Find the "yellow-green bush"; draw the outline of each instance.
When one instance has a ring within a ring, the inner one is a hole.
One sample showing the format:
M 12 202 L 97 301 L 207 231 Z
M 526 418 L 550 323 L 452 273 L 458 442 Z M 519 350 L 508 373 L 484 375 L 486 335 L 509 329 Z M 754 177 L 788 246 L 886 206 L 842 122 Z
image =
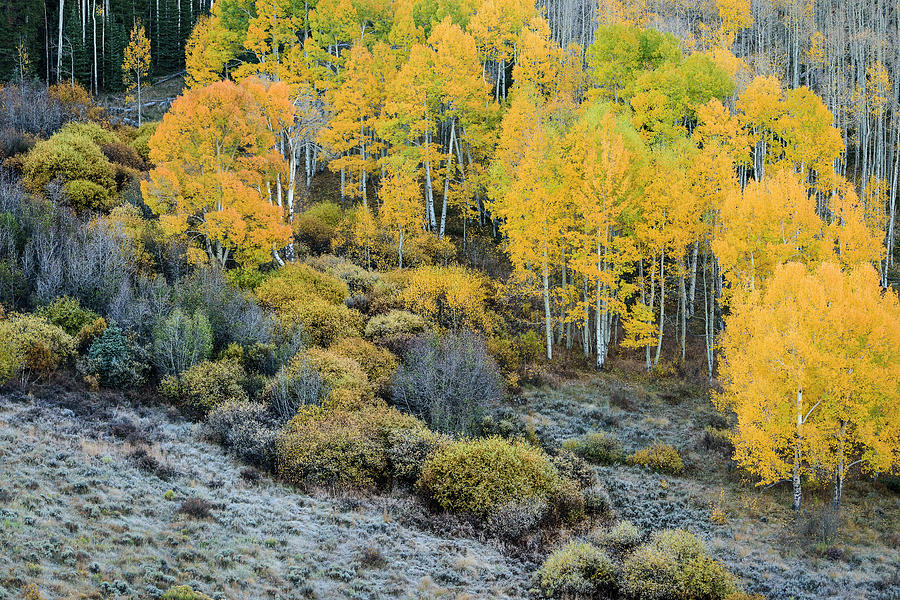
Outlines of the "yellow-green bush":
M 417 419 L 382 403 L 359 410 L 329 409 L 321 407 L 302 408 L 286 426 L 278 438 L 276 461 L 278 474 L 287 481 L 297 485 L 307 483 L 368 488 L 387 484 L 393 476 L 389 452 L 391 437 L 403 431 L 427 431 L 425 425 Z
M 392 377 L 398 366 L 397 358 L 389 351 L 378 347 L 364 339 L 347 337 L 340 340 L 329 348 L 330 352 L 352 359 L 365 371 L 369 382 L 373 387 L 375 391 L 385 391 L 390 384 Z
M 58 326 L 71 336 L 77 336 L 83 327 L 91 324 L 98 319 L 99 315 L 87 309 L 83 308 L 78 300 L 70 297 L 63 296 L 56 298 L 48 304 L 40 307 L 35 311 L 36 315 L 45 319 L 48 323 Z
M 461 267 L 446 267 L 424 266 L 406 272 L 404 278 L 405 285 L 399 296 L 400 300 L 406 309 L 421 316 L 430 322 L 447 329 L 457 329 L 466 328 L 475 331 L 488 331 L 491 325 L 486 306 L 487 292 L 487 281 L 481 273 Z
M 162 597 L 162 600 L 211 600 L 211 598 L 205 594 L 194 591 L 191 587 L 184 585 L 171 587 Z
M 511 501 L 520 501 L 532 498 L 548 498 L 560 488 L 562 480 L 546 454 L 541 450 L 520 441 L 511 441 L 497 437 L 457 442 L 432 455 L 425 463 L 418 485 L 421 491 L 445 510 L 485 516 L 495 507 Z
M 612 464 L 620 461 L 623 457 L 622 445 L 617 438 L 610 434 L 600 431 L 589 433 L 581 437 L 567 440 L 562 444 L 564 448 L 593 463 L 600 464 Z
M 149 163 L 149 141 L 160 122 L 143 123 L 136 131 L 130 145 L 145 162 Z
M 249 400 L 243 385 L 245 373 L 239 362 L 231 360 L 220 360 L 218 361 L 203 361 L 192 366 L 178 375 L 171 375 L 164 378 L 160 385 L 160 392 L 172 402 L 180 406 L 192 415 L 203 415 L 219 405 L 228 402 L 239 402 Z
M 95 125 L 71 123 L 47 140 L 38 142 L 24 160 L 23 169 L 26 186 L 35 193 L 42 193 L 47 184 L 58 177 L 69 184 L 78 181 L 88 182 L 105 190 L 107 195 L 114 194 L 116 189 L 113 167 L 101 150 L 99 144 L 117 140 L 113 134 Z M 78 184 L 70 191 L 78 192 L 97 191 L 92 186 Z M 75 204 L 76 208 L 101 208 L 104 206 L 81 205 Z M 72 199 L 74 203 L 84 199 L 80 196 Z M 88 196 L 92 198 L 97 194 L 93 193 Z
M 625 595 L 636 600 L 671 600 L 680 598 L 680 569 L 674 557 L 651 544 L 639 546 L 623 563 L 620 586 Z
M 19 314 L 13 313 L 6 319 L 0 321 L 0 376 L 4 376 L 4 381 L 18 375 L 26 379 L 47 376 L 76 355 L 76 340 L 59 327 L 51 324 L 39 316 L 32 314 Z
M 319 299 L 314 298 L 307 303 L 295 303 L 291 305 L 280 315 L 282 322 L 288 325 L 301 325 L 305 342 L 315 346 L 328 347 L 340 339 L 348 337 L 360 337 L 365 319 L 359 311 L 349 308 L 342 304 L 331 304 Z
M 702 542 L 690 533 L 682 530 L 665 530 L 655 534 L 648 543 L 637 548 L 624 562 L 621 586 L 626 595 L 637 600 L 722 600 L 739 591 L 734 578 L 722 564 L 709 557 Z
M 420 235 L 415 235 L 407 239 L 404 245 L 403 259 L 404 265 L 413 266 L 445 265 L 456 257 L 456 248 L 449 237 L 440 237 L 424 232 Z
M 678 475 L 682 473 L 684 469 L 683 461 L 677 450 L 668 444 L 656 443 L 648 447 L 637 451 L 629 456 L 627 459 L 628 464 L 645 467 L 663 473 L 673 475 Z
M 310 348 L 299 354 L 292 362 L 296 360 L 307 360 L 312 367 L 316 370 L 327 387 L 333 391 L 342 389 L 367 394 L 371 386 L 366 373 L 355 359 L 342 355 L 330 350 L 325 350 L 318 348 Z
M 331 241 L 337 234 L 339 225 L 344 218 L 344 212 L 338 204 L 330 202 L 320 202 L 294 217 L 294 231 L 298 240 L 305 244 L 316 253 L 328 252 L 331 246 Z
M 385 314 L 376 315 L 369 320 L 365 328 L 365 335 L 368 339 L 381 342 L 395 338 L 407 339 L 422 332 L 426 329 L 426 321 L 421 317 L 411 312 L 402 310 L 393 310 Z
M 306 264 L 290 264 L 282 267 L 258 286 L 256 290 L 257 299 L 262 303 L 273 308 L 285 310 L 297 303 L 302 304 L 308 304 L 314 297 L 331 304 L 342 304 L 349 295 L 347 284 L 338 278 L 319 271 Z
M 599 597 L 608 597 L 616 592 L 617 584 L 617 568 L 611 559 L 600 549 L 588 543 L 575 541 L 569 543 L 555 551 L 546 559 L 536 575 L 538 585 L 545 598 L 573 600 L 587 600 Z

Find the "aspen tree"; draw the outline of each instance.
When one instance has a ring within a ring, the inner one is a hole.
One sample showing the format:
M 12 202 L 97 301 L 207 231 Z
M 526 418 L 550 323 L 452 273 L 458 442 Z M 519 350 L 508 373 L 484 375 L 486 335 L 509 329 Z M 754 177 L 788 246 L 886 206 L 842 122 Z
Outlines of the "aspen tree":
M 136 92 L 136 107 L 139 127 L 142 123 L 142 86 L 144 78 L 149 74 L 150 66 L 150 40 L 147 38 L 143 24 L 136 22 L 130 34 L 130 41 L 124 51 L 122 67 L 125 85 L 130 89 L 133 85 Z

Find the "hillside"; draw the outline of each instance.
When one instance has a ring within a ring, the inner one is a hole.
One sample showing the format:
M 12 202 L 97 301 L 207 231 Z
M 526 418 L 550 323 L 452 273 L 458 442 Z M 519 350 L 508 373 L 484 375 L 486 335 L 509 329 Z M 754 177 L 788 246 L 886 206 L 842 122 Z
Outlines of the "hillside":
M 0 513 L 4 529 L 0 549 L 9 560 L 0 578 L 0 597 L 14 597 L 25 584 L 36 584 L 46 597 L 153 598 L 174 584 L 186 584 L 215 598 L 527 598 L 535 565 L 523 551 L 478 534 L 463 522 L 428 512 L 403 492 L 373 496 L 319 492 L 311 495 L 290 489 L 239 463 L 202 439 L 198 428 L 167 407 L 61 382 L 37 388 L 30 394 L 10 390 L 0 398 L 0 450 L 5 464 L 0 476 Z M 816 543 L 817 511 L 811 508 L 806 517 L 808 531 L 792 531 L 790 513 L 776 496 L 743 487 L 721 450 L 711 446 L 703 430 L 720 419 L 693 390 L 603 377 L 526 390 L 519 406 L 499 410 L 498 420 L 519 413 L 543 438 L 561 441 L 600 428 L 622 437 L 627 451 L 661 438 L 683 449 L 687 462 L 685 474 L 676 478 L 622 465 L 598 468 L 619 518 L 632 520 L 646 532 L 678 526 L 701 535 L 714 555 L 739 576 L 748 590 L 775 598 L 892 600 L 900 597 L 900 540 L 893 525 L 900 517 L 900 495 L 883 488 L 854 492 L 845 506 L 846 529 L 840 545 L 820 550 Z M 727 524 L 713 524 L 709 514 L 717 504 L 726 512 Z M 192 514 L 183 502 L 194 497 L 208 504 Z M 544 539 L 551 548 L 563 540 Z

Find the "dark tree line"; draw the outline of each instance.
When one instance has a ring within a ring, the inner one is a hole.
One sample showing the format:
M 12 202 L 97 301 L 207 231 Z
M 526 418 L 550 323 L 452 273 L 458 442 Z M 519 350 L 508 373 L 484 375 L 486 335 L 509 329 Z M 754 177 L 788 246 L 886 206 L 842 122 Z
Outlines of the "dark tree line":
M 140 20 L 145 24 L 151 43 L 152 75 L 157 77 L 182 70 L 184 63 L 184 45 L 198 16 L 208 12 L 212 0 L 0 0 L 0 80 L 38 79 L 50 84 L 65 81 L 76 81 L 95 93 L 121 90 L 123 86 L 121 67 L 124 49 L 129 40 L 129 32 L 136 21 Z

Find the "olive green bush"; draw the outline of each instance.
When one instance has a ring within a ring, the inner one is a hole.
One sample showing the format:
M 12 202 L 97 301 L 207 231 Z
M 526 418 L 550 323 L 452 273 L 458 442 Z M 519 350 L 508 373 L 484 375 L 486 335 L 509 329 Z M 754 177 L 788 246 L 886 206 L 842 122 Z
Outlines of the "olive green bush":
M 278 474 L 288 482 L 296 485 L 311 484 L 359 488 L 383 487 L 393 479 L 390 456 L 390 440 L 403 431 L 423 431 L 427 429 L 422 421 L 380 403 L 359 410 L 331 409 L 316 407 L 301 408 L 296 415 L 285 427 L 278 439 L 276 464 Z
M 388 350 L 376 346 L 370 342 L 358 337 L 348 337 L 340 340 L 332 345 L 328 350 L 333 353 L 354 360 L 363 368 L 374 391 L 382 393 L 386 392 L 390 385 L 393 376 L 398 366 L 397 358 Z
M 211 600 L 211 598 L 205 594 L 194 591 L 191 587 L 184 585 L 171 587 L 161 598 L 163 600 Z
M 335 277 L 317 270 L 308 264 L 290 264 L 282 267 L 260 284 L 255 291 L 258 300 L 265 305 L 278 309 L 284 310 L 297 303 L 304 304 L 309 302 L 313 298 L 318 298 L 330 304 L 342 304 L 349 294 L 347 284 Z
M 425 331 L 426 325 L 424 318 L 411 312 L 403 310 L 392 310 L 386 313 L 374 316 L 367 323 L 365 329 L 365 337 L 377 343 L 382 343 L 396 339 L 407 340 Z
M 535 499 L 549 500 L 562 484 L 562 479 L 543 451 L 519 441 L 511 441 L 497 437 L 456 442 L 433 454 L 424 464 L 418 486 L 423 494 L 445 510 L 452 512 L 468 513 L 478 516 L 487 516 L 494 508 L 512 501 Z
M 0 320 L 0 375 L 5 381 L 17 376 L 27 381 L 37 377 L 46 377 L 71 360 L 76 355 L 76 340 L 59 327 L 34 314 L 22 314 L 12 313 L 8 318 Z
M 40 307 L 35 310 L 35 314 L 48 322 L 61 328 L 72 337 L 77 336 L 84 327 L 96 321 L 100 316 L 93 311 L 83 308 L 78 300 L 67 296 L 63 296 L 54 299 L 51 303 Z
M 618 522 L 609 530 L 602 533 L 598 536 L 596 541 L 605 547 L 620 553 L 626 552 L 637 546 L 643 540 L 643 534 L 639 528 L 631 522 L 626 520 Z
M 567 440 L 563 443 L 563 448 L 568 449 L 586 460 L 596 464 L 613 464 L 621 461 L 624 457 L 621 442 L 611 434 L 596 430 L 581 437 Z
M 681 457 L 677 450 L 669 445 L 660 443 L 656 443 L 648 447 L 637 451 L 627 457 L 628 464 L 643 467 L 666 474 L 673 475 L 680 475 L 684 469 L 684 465 Z
M 569 543 L 555 551 L 546 559 L 536 575 L 538 585 L 544 597 L 549 598 L 571 600 L 588 600 L 600 597 L 609 597 L 617 591 L 618 571 L 612 560 L 600 549 L 588 543 L 575 541 Z
M 298 240 L 309 247 L 316 254 L 330 251 L 332 239 L 337 235 L 339 226 L 344 218 L 344 212 L 338 204 L 331 202 L 320 202 L 312 206 L 305 211 L 295 216 L 294 223 L 294 231 Z
M 243 384 L 246 375 L 241 364 L 232 360 L 220 360 L 218 361 L 203 361 L 194 365 L 177 375 L 170 375 L 161 380 L 160 391 L 165 397 L 193 416 L 202 416 L 217 406 L 229 402 L 240 402 L 249 400 Z

